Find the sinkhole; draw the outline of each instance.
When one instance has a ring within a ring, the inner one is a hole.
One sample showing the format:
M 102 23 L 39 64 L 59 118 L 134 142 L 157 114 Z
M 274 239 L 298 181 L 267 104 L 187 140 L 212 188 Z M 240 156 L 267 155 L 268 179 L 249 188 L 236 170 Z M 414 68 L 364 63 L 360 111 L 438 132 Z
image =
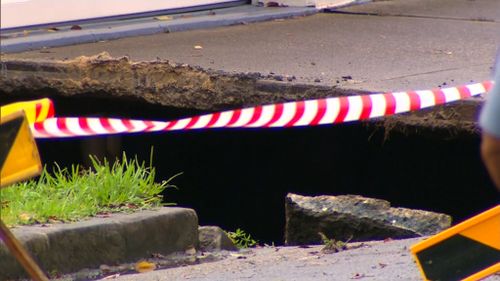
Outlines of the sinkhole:
M 43 162 L 49 165 L 55 162 L 62 166 L 69 166 L 74 163 L 86 163 L 88 154 L 114 157 L 125 151 L 129 156 L 137 155 L 139 159 L 148 161 L 151 147 L 155 147 L 153 164 L 157 170 L 157 181 L 166 180 L 176 173 L 183 172 L 172 182 L 180 188 L 165 190 L 165 202 L 173 202 L 180 206 L 195 209 L 199 217 L 200 225 L 217 225 L 227 230 L 241 228 L 263 243 L 283 244 L 285 220 L 284 197 L 290 192 L 306 195 L 330 195 L 355 194 L 388 200 L 394 206 L 442 212 L 451 215 L 456 223 L 497 204 L 498 194 L 488 176 L 479 155 L 479 134 L 458 134 L 452 137 L 441 137 L 438 131 L 427 130 L 424 125 L 410 135 L 401 130 L 395 130 L 388 134 L 389 129 L 371 122 L 354 122 L 346 124 L 313 127 L 278 129 L 224 129 L 93 137 L 89 138 L 41 139 L 37 141 Z M 108 116 L 144 119 L 168 120 L 200 114 L 200 111 L 151 105 L 137 100 L 116 100 L 93 97 L 73 98 L 53 97 L 58 116 Z M 10 100 L 1 100 L 3 104 Z

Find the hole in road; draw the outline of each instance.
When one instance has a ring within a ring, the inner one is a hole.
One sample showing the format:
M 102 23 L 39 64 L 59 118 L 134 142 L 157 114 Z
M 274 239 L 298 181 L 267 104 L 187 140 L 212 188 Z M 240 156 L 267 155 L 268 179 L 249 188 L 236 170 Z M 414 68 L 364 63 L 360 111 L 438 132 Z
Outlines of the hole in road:
M 151 146 L 155 150 L 154 163 L 160 181 L 180 172 L 184 173 L 173 181 L 180 190 L 169 189 L 165 193 L 165 200 L 197 211 L 201 225 L 218 225 L 227 230 L 243 229 L 261 242 L 282 244 L 285 220 L 284 199 L 288 192 L 310 195 L 325 195 L 355 194 L 389 200 L 393 206 L 423 209 L 451 214 L 456 223 L 496 204 L 496 191 L 488 177 L 479 155 L 479 137 L 475 135 L 463 135 L 447 139 L 433 137 L 431 132 L 422 131 L 417 135 L 407 136 L 396 133 L 384 140 L 384 130 L 365 123 L 354 123 L 343 125 L 286 129 L 208 130 L 100 137 L 90 139 L 58 139 L 37 141 L 43 161 L 47 164 L 57 162 L 63 166 L 84 162 L 83 146 L 86 152 L 126 151 L 128 155 L 137 154 L 139 158 L 148 161 Z M 91 98 L 54 98 L 58 116 L 100 115 L 167 120 L 201 113 L 195 110 L 183 110 L 150 105 L 133 100 L 122 101 Z

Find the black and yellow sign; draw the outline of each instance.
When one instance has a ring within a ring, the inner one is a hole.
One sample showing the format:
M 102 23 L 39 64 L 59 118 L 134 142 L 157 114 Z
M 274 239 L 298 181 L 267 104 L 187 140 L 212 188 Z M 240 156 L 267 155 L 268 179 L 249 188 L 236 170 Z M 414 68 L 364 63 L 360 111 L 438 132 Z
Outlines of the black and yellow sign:
M 7 186 L 13 183 L 27 179 L 41 173 L 42 167 L 37 147 L 28 124 L 24 111 L 19 111 L 6 116 L 2 115 L 0 122 L 0 188 Z
M 455 226 L 436 235 L 411 247 L 411 251 L 415 258 L 425 280 L 439 281 L 456 280 L 464 280 L 469 281 L 478 280 L 497 272 L 500 272 L 500 205 L 493 208 Z
M 0 107 L 0 188 L 4 187 L 16 182 L 27 179 L 41 173 L 42 167 L 35 141 L 32 135 L 27 118 L 23 110 L 8 114 L 3 110 L 8 107 Z M 47 281 L 49 280 L 44 273 L 29 254 L 2 221 L 0 216 L 0 238 L 5 244 L 10 251 L 25 269 L 34 281 Z

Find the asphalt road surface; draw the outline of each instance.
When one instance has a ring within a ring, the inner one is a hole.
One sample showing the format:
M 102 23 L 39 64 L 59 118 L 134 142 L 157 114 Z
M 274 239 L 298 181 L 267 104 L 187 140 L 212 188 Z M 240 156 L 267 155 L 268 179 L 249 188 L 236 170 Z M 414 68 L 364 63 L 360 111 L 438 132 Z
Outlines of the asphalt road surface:
M 256 72 L 295 76 L 298 82 L 342 87 L 347 89 L 377 91 L 414 90 L 434 88 L 443 85 L 457 85 L 490 79 L 492 67 L 500 36 L 500 22 L 498 13 L 492 12 L 500 10 L 500 0 L 471 1 L 467 0 L 443 0 L 439 1 L 419 0 L 395 0 L 378 2 L 344 9 L 351 14 L 322 13 L 312 16 L 242 25 L 129 38 L 97 43 L 85 44 L 6 55 L 11 58 L 36 59 L 59 59 L 95 55 L 106 50 L 113 56 L 128 56 L 135 61 L 163 59 L 230 72 Z
M 414 281 L 422 280 L 420 273 L 409 251 L 409 247 L 423 238 L 372 242 L 361 244 L 352 244 L 360 247 L 337 253 L 327 254 L 321 252 L 322 246 L 313 246 L 304 248 L 296 247 L 268 247 L 253 249 L 249 252 L 233 254 L 227 258 L 221 261 L 154 271 L 146 273 L 133 274 L 113 277 L 113 280 L 128 281 L 142 280 L 146 281 L 153 280 L 170 281 L 168 280 L 225 281 L 247 280 L 272 281 L 309 281 L 356 280 L 379 281 L 397 280 Z M 485 279 L 489 281 L 500 280 L 500 275 Z

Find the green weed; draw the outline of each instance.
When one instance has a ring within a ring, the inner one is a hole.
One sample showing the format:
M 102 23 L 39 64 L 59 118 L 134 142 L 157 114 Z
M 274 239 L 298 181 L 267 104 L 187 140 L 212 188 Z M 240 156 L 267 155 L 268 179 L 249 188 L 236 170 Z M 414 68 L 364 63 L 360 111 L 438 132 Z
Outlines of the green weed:
M 348 249 L 348 245 L 349 241 L 352 239 L 352 235 L 347 241 L 336 240 L 332 238 L 331 239 L 327 237 L 324 233 L 320 232 L 317 234 L 319 234 L 323 242 L 324 246 L 321 250 L 321 252 L 328 253 L 334 253 L 346 250 Z
M 152 158 L 148 167 L 144 162 L 140 162 L 135 158 L 129 160 L 124 152 L 121 161 L 117 159 L 113 164 L 105 159 L 101 162 L 94 157 L 90 157 L 92 164 L 91 169 L 83 169 L 77 165 L 72 165 L 70 169 L 58 167 L 57 163 L 51 173 L 45 168 L 38 179 L 16 184 L 7 188 L 0 190 L 0 217 L 9 226 L 59 221 L 66 222 L 74 221 L 104 213 L 115 212 L 130 212 L 162 206 L 162 198 L 161 193 L 167 188 L 175 186 L 168 184 L 175 176 L 160 183 L 155 182 L 155 168 L 151 166 Z
M 258 243 L 258 241 L 253 239 L 250 234 L 248 234 L 243 230 L 239 228 L 234 232 L 228 232 L 229 237 L 238 248 L 247 248 L 256 246 Z

